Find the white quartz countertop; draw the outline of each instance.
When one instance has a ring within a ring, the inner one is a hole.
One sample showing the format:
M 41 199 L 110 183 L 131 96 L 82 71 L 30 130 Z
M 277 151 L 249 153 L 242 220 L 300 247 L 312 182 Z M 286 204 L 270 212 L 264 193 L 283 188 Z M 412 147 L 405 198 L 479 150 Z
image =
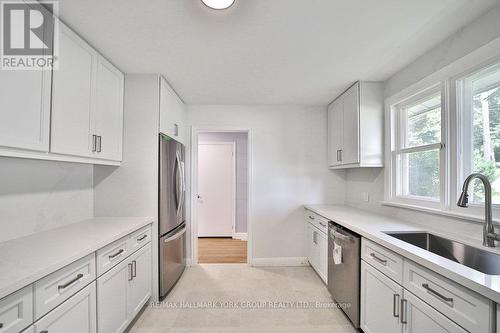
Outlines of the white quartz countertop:
M 94 218 L 55 229 L 0 243 L 0 299 L 81 258 L 153 222 L 153 218 Z
M 411 260 L 496 302 L 500 304 L 500 275 L 487 275 L 437 255 L 385 234 L 384 232 L 399 231 L 425 231 L 491 252 L 500 254 L 499 248 L 490 249 L 482 246 L 481 242 L 456 233 L 456 230 L 446 234 L 430 228 L 402 221 L 382 215 L 340 205 L 308 205 L 304 207 L 357 233 L 363 237 L 371 240 Z

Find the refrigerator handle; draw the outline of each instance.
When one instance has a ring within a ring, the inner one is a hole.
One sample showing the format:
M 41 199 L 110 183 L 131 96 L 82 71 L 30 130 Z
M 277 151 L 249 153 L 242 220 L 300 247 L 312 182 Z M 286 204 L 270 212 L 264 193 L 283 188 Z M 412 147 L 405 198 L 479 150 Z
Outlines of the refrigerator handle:
M 176 156 L 176 176 L 175 174 L 176 180 L 175 190 L 176 196 L 177 209 L 177 213 L 176 215 L 178 216 L 181 210 L 183 197 L 182 188 L 182 181 L 183 183 L 181 172 L 181 164 L 179 154 L 177 151 Z

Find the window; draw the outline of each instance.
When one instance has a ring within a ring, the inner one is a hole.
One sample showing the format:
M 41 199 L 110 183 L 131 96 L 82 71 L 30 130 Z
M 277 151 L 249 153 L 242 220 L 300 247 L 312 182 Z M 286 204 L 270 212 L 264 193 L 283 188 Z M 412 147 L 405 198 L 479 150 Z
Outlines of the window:
M 386 181 L 385 204 L 480 221 L 484 220 L 484 185 L 476 179 L 469 190 L 470 209 L 459 208 L 456 204 L 466 177 L 472 173 L 481 173 L 488 177 L 492 186 L 493 218 L 500 221 L 500 59 L 486 65 L 478 65 L 477 60 L 471 57 L 463 68 L 459 65 L 423 80 L 417 84 L 418 88 L 411 87 L 387 100 L 390 132 L 388 146 L 390 150 L 387 160 L 389 166 Z
M 471 173 L 481 173 L 487 176 L 492 184 L 493 194 L 493 203 L 499 205 L 500 201 L 500 64 L 476 72 L 469 75 L 457 82 L 458 104 L 460 111 L 460 151 L 462 164 L 460 177 L 462 181 Z M 484 186 L 478 182 L 472 186 L 469 199 L 471 203 L 479 204 L 484 202 Z

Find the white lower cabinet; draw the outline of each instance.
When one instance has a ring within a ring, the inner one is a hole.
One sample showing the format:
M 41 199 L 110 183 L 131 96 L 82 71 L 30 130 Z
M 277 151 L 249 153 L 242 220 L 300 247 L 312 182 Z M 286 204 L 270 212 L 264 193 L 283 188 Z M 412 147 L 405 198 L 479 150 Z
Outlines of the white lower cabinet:
M 151 296 L 151 244 L 149 243 L 97 279 L 98 332 L 109 333 L 123 332 L 136 315 Z
M 436 310 L 405 289 L 404 293 L 404 297 L 401 304 L 401 318 L 404 333 L 466 333 L 467 331 L 462 328 Z
M 30 285 L 0 300 L 0 333 L 16 333 L 33 323 L 33 286 Z
M 370 265 L 362 261 L 361 266 L 361 329 L 366 333 L 435 333 L 446 332 L 455 333 L 468 332 L 452 321 L 389 278 Z
M 306 242 L 307 254 L 308 260 L 310 264 L 315 270 L 324 282 L 327 283 L 328 263 L 328 239 L 326 234 L 318 229 L 310 223 L 306 223 L 307 233 L 307 238 Z
M 403 288 L 395 282 L 365 262 L 361 260 L 361 320 L 360 325 L 362 330 L 366 333 L 396 333 L 401 332 L 400 311 L 400 303 L 403 293 Z
M 34 325 L 36 333 L 96 333 L 96 288 L 95 281 L 60 305 L 37 322 Z

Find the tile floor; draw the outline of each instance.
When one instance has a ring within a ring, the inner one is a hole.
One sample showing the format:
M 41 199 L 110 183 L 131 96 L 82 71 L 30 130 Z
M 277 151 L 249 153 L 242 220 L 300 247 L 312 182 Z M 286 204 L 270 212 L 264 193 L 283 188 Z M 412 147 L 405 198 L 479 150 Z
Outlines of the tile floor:
M 178 283 L 159 307 L 147 307 L 130 331 L 132 333 L 209 332 L 256 332 L 260 333 L 273 332 L 316 332 L 341 333 L 356 332 L 340 310 L 331 306 L 332 301 L 326 287 L 310 267 L 257 268 L 242 264 L 207 264 L 188 267 Z M 324 306 L 317 308 L 316 303 Z M 237 303 L 238 307 L 230 306 Z M 192 308 L 198 306 L 205 308 Z

